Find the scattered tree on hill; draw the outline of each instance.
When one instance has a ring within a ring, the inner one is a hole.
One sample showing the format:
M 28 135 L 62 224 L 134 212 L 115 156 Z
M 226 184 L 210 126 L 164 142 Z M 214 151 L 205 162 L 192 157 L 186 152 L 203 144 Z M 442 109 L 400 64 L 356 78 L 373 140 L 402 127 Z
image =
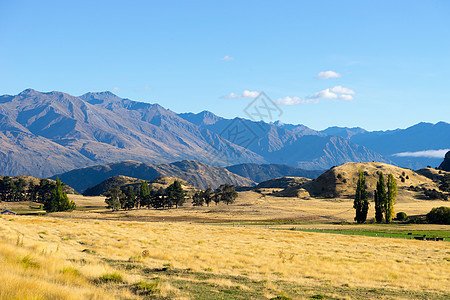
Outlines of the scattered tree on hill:
M 203 193 L 205 192 L 201 191 L 196 191 L 193 196 L 192 198 L 193 200 L 193 206 L 203 206 L 204 200 Z
M 125 192 L 125 199 L 124 203 L 122 207 L 123 209 L 130 210 L 135 206 L 136 198 L 133 187 L 132 186 L 128 186 Z
M 14 196 L 14 201 L 25 201 L 27 200 L 26 193 L 27 183 L 23 178 L 19 178 L 15 183 Z
M 180 182 L 176 179 L 172 184 L 168 186 L 166 191 L 170 204 L 175 204 L 176 208 L 178 208 L 178 206 L 182 206 L 185 200 L 186 193 L 185 192 L 182 187 Z
M 217 203 L 221 201 L 227 204 L 228 205 L 234 202 L 238 195 L 238 194 L 235 190 L 235 186 L 227 183 L 220 185 L 216 192 L 218 200 L 218 202 Z
M 119 210 L 121 207 L 121 203 L 120 199 L 124 198 L 123 197 L 123 194 L 120 188 L 118 187 L 114 188 L 113 188 L 107 193 L 107 197 L 105 200 L 106 205 L 107 203 L 107 208 L 111 208 L 113 212 L 114 211 Z
M 385 188 L 384 177 L 382 172 L 380 172 L 379 177 L 379 179 L 377 183 L 376 190 L 374 191 L 375 211 L 375 219 L 377 223 L 382 223 L 383 221 L 383 214 L 385 210 L 386 196 L 386 192 Z
M 355 198 L 353 208 L 357 209 L 356 210 L 356 215 L 354 219 L 358 222 L 356 223 L 364 223 L 366 220 L 369 207 L 368 195 L 367 194 L 365 186 L 365 177 L 362 171 L 360 169 L 359 171 L 359 175 L 356 190 Z
M 29 201 L 36 202 L 38 201 L 37 194 L 38 196 L 39 185 L 35 185 L 33 181 L 31 179 L 28 184 L 27 197 Z
M 14 201 L 15 193 L 16 188 L 14 183 L 10 177 L 8 176 L 4 176 L 0 182 L 0 196 L 3 201 L 10 202 Z
M 150 188 L 149 190 L 148 182 L 144 180 L 141 183 L 139 191 L 139 195 L 138 195 L 136 203 L 136 207 L 139 208 L 142 206 L 146 206 L 149 207 L 150 205 Z
M 426 216 L 426 218 L 427 222 L 437 224 L 445 224 L 450 225 L 450 208 L 442 206 L 443 207 L 433 208 Z
M 385 211 L 385 217 L 386 223 L 391 223 L 392 219 L 394 216 L 394 205 L 396 201 L 397 193 L 397 184 L 395 179 L 393 175 L 389 174 L 388 176 L 387 187 L 388 188 L 386 200 Z
M 204 201 L 209 208 L 209 205 L 212 200 L 213 195 L 212 194 L 212 189 L 210 185 L 208 185 L 205 191 L 202 192 L 202 196 L 204 200 Z
M 173 205 L 169 202 L 165 189 L 161 188 L 157 191 L 152 193 L 151 197 L 150 198 L 150 203 L 149 205 L 155 209 L 163 208 L 165 207 L 169 208 Z
M 44 204 L 52 198 L 54 192 L 55 186 L 55 184 L 47 179 L 41 179 L 39 185 L 37 193 L 37 201 Z
M 222 191 L 221 192 L 221 187 L 218 187 L 214 192 L 213 196 L 212 194 L 212 199 L 215 203 L 215 205 L 218 205 L 220 203 L 221 199 L 221 195 Z
M 44 202 L 44 208 L 47 212 L 51 212 L 64 211 L 71 210 L 76 208 L 76 206 L 73 200 L 71 201 L 68 197 L 66 193 L 62 190 L 62 186 L 61 182 L 58 177 L 54 188 L 54 192 L 53 195 Z
M 439 187 L 442 191 L 446 192 L 450 192 L 450 174 L 446 174 L 442 177 L 441 182 L 441 183 Z

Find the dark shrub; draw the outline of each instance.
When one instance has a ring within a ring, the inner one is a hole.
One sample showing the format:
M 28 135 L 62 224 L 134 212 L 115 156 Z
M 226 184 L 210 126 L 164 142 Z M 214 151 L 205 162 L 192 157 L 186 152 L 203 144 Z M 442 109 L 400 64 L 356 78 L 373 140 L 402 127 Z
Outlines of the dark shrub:
M 450 208 L 442 206 L 443 207 L 434 208 L 426 215 L 426 219 L 429 223 L 440 224 L 445 224 L 450 225 Z
M 396 218 L 397 220 L 402 221 L 406 220 L 407 216 L 408 215 L 404 212 L 399 212 L 398 214 L 397 212 Z

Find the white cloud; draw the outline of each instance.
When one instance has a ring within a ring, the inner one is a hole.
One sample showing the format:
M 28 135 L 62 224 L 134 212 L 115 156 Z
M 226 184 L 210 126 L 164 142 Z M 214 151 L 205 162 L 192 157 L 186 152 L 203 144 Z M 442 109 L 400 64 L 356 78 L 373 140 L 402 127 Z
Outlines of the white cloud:
M 341 77 L 341 74 L 338 73 L 333 71 L 323 71 L 318 73 L 317 78 L 322 79 L 337 78 Z
M 282 105 L 293 105 L 304 104 L 313 103 L 317 103 L 320 101 L 317 99 L 302 99 L 299 97 L 295 97 L 297 96 L 292 97 L 286 96 L 288 97 L 280 98 L 276 101 L 277 104 Z
M 118 87 L 114 87 L 112 90 L 112 92 L 116 92 L 120 90 L 120 88 Z
M 350 101 L 354 100 L 353 96 L 355 93 L 353 90 L 339 86 L 335 86 L 335 87 L 326 89 L 315 93 L 313 96 L 309 97 L 309 99 L 337 99 L 346 101 Z
M 145 91 L 147 91 L 151 90 L 151 87 L 150 86 L 146 86 L 142 89 Z
M 260 92 L 254 91 L 245 90 L 241 93 L 243 94 L 237 94 L 232 92 L 231 94 L 223 97 L 222 98 L 232 99 L 245 98 L 255 98 L 259 96 Z
M 223 57 L 222 56 L 221 60 L 226 61 L 230 61 L 234 60 L 234 57 L 232 57 L 227 55 Z
M 334 93 L 343 94 L 352 94 L 352 95 L 356 93 L 352 90 L 348 88 L 345 88 L 341 86 L 336 86 L 330 89 L 330 91 Z
M 393 156 L 402 157 L 418 157 L 437 158 L 444 158 L 446 153 L 447 153 L 450 149 L 440 149 L 438 150 L 428 150 L 412 152 L 404 152 L 393 154 Z

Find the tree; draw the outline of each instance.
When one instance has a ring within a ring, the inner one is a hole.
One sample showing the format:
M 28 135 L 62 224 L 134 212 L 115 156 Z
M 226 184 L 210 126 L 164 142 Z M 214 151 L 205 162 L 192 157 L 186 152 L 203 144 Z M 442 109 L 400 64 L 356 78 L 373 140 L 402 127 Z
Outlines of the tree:
M 150 190 L 148 184 L 148 182 L 144 180 L 144 181 L 141 182 L 141 185 L 139 190 L 139 194 L 137 198 L 136 205 L 137 208 L 140 208 L 141 206 L 145 206 L 149 207 L 150 205 Z
M 397 184 L 395 179 L 393 175 L 389 174 L 388 176 L 387 187 L 388 188 L 386 200 L 386 206 L 385 217 L 386 223 L 391 223 L 392 219 L 394 216 L 394 205 L 396 201 L 397 193 Z
M 106 205 L 107 203 L 107 208 L 111 208 L 113 212 L 114 211 L 119 210 L 121 206 L 121 204 L 120 199 L 124 197 L 123 196 L 121 189 L 118 187 L 114 188 L 113 188 L 107 193 L 107 197 L 105 200 Z
M 169 203 L 168 202 L 168 198 L 166 194 L 166 191 L 162 188 L 161 188 L 157 191 L 152 193 L 150 197 L 150 205 L 155 209 L 164 208 L 165 206 L 169 207 L 170 206 L 171 208 L 171 204 Z
M 166 191 L 168 198 L 171 203 L 175 204 L 176 208 L 178 208 L 178 206 L 182 206 L 185 200 L 186 193 L 185 192 L 182 187 L 180 182 L 176 179 L 172 184 L 168 186 Z
M 29 201 L 36 202 L 38 201 L 38 196 L 39 185 L 35 185 L 33 181 L 31 179 L 28 184 L 27 197 Z
M 212 194 L 212 189 L 210 185 L 208 185 L 205 191 L 202 192 L 202 196 L 204 200 L 204 201 L 209 208 L 209 205 L 212 200 L 213 195 Z
M 196 191 L 193 196 L 192 198 L 193 200 L 193 206 L 203 206 L 204 201 L 203 192 L 204 191 Z
M 356 223 L 364 223 L 366 220 L 369 207 L 368 195 L 367 194 L 365 184 L 365 178 L 364 174 L 360 169 L 358 179 L 356 190 L 354 203 L 353 208 L 357 209 L 356 210 L 356 215 L 354 219 L 358 222 Z
M 128 186 L 125 192 L 125 199 L 124 204 L 122 208 L 129 210 L 130 210 L 135 206 L 136 198 L 133 187 L 132 186 Z
M 212 199 L 215 203 L 215 205 L 218 205 L 220 203 L 222 195 L 221 197 L 222 190 L 221 189 L 222 185 L 220 186 L 215 190 L 213 196 L 212 194 Z
M 385 188 L 384 177 L 382 172 L 380 172 L 379 177 L 374 195 L 375 205 L 375 219 L 377 223 L 382 223 L 383 221 L 383 214 L 385 210 L 386 196 L 386 192 Z
M 44 204 L 48 201 L 53 197 L 54 190 L 55 188 L 55 184 L 51 182 L 47 179 L 41 179 L 39 185 L 37 189 L 37 201 Z
M 450 208 L 442 206 L 442 207 L 433 208 L 426 216 L 426 218 L 427 222 L 437 224 L 445 224 L 450 225 Z
M 227 183 L 220 185 L 218 189 L 216 189 L 215 197 L 214 200 L 217 204 L 221 201 L 227 204 L 228 205 L 234 202 L 238 195 L 238 194 L 235 190 L 235 186 Z
M 26 193 L 27 183 L 23 178 L 19 178 L 15 183 L 14 197 L 14 201 L 25 201 L 26 199 Z
M 56 186 L 55 184 L 53 196 L 47 199 L 44 203 L 44 209 L 48 212 L 64 211 L 71 210 L 76 208 L 76 206 L 73 200 L 71 201 L 68 197 L 66 193 L 62 190 L 62 186 L 61 182 L 57 176 Z
M 10 177 L 8 176 L 4 176 L 0 182 L 0 196 L 3 201 L 5 201 L 9 202 L 14 201 L 15 193 L 16 188 L 14 183 Z

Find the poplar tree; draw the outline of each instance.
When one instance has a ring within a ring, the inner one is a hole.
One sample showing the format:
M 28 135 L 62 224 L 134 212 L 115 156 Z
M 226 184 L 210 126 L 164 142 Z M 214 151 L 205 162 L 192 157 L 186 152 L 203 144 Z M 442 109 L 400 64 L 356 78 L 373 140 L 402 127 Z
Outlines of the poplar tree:
M 356 210 L 356 215 L 354 219 L 358 223 L 364 223 L 366 220 L 369 207 L 368 195 L 367 194 L 365 184 L 365 177 L 362 171 L 360 169 L 357 184 L 354 203 L 353 208 L 357 209 Z
M 392 219 L 394 216 L 394 205 L 396 201 L 397 193 L 397 184 L 395 179 L 393 175 L 389 173 L 388 178 L 387 184 L 388 192 L 387 190 L 385 217 L 386 223 L 391 223 Z
M 382 172 L 380 172 L 375 193 L 375 218 L 377 223 L 382 223 L 383 221 L 383 214 L 385 214 L 386 210 L 386 201 L 387 197 L 385 187 L 384 176 Z

